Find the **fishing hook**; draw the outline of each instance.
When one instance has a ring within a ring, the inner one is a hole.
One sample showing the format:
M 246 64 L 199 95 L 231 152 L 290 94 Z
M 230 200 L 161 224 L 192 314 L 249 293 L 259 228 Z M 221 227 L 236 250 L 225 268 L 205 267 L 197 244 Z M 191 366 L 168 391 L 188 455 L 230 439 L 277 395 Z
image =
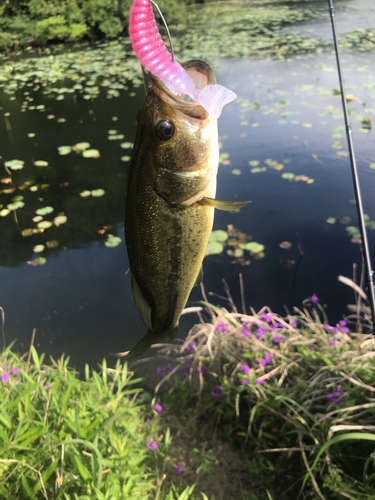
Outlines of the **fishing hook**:
M 354 151 L 352 136 L 352 132 L 350 124 L 347 104 L 340 58 L 334 18 L 334 8 L 332 0 L 328 0 L 329 11 L 331 22 L 336 58 L 341 95 L 342 104 L 344 115 L 346 133 L 354 187 L 358 217 L 362 242 L 362 249 L 366 274 L 373 326 L 373 335 L 375 326 L 375 303 L 374 280 L 373 272 L 371 264 L 369 248 L 363 210 L 362 200 Z
M 154 0 L 149 0 L 152 4 L 157 10 L 162 21 L 166 30 L 169 42 L 172 58 L 172 62 L 173 64 L 175 60 L 174 57 L 174 51 L 171 36 L 169 31 L 168 26 L 164 17 L 159 7 Z

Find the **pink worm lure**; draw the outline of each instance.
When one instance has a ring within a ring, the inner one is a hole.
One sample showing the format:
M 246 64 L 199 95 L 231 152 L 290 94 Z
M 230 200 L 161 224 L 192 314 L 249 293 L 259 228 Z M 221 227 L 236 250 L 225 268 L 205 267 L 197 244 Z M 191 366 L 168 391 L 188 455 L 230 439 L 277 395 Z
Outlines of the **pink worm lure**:
M 201 90 L 197 88 L 194 81 L 180 64 L 176 61 L 172 62 L 172 57 L 165 45 L 157 28 L 154 16 L 151 2 L 148 0 L 134 0 L 130 13 L 129 22 L 129 32 L 131 43 L 137 57 L 145 68 L 155 76 L 160 79 L 167 88 L 175 95 L 187 94 L 193 100 L 198 103 L 216 119 L 220 116 L 223 106 L 236 98 L 236 94 L 230 90 L 220 85 L 214 84 L 207 85 Z

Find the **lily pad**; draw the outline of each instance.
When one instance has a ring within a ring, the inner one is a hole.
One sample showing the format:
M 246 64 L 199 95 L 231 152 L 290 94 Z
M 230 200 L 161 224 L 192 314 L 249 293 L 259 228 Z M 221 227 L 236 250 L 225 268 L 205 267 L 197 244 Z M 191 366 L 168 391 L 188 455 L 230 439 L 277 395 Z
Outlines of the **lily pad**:
M 35 166 L 40 167 L 46 167 L 48 166 L 48 162 L 43 160 L 36 160 L 34 163 Z
M 216 254 L 220 254 L 223 250 L 224 247 L 222 243 L 218 241 L 209 241 L 207 247 L 206 246 L 205 256 L 210 255 Z
M 279 244 L 280 248 L 284 249 L 288 249 L 292 247 L 292 243 L 287 241 L 284 241 Z
M 36 210 L 36 214 L 42 216 L 46 215 L 53 212 L 53 207 L 49 206 L 47 206 Z
M 52 222 L 48 221 L 42 221 L 37 224 L 37 226 L 41 229 L 46 229 L 52 226 Z
M 86 142 L 81 142 L 74 145 L 74 149 L 78 152 L 87 150 L 90 146 L 90 143 Z
M 264 245 L 254 242 L 250 242 L 245 245 L 245 249 L 254 254 L 256 254 L 262 252 L 264 249 Z
M 61 155 L 66 155 L 70 153 L 71 153 L 71 146 L 62 146 L 58 147 L 58 153 Z
M 8 209 L 3 208 L 5 209 L 0 210 L 0 216 L 3 217 L 7 216 L 10 212 L 10 210 Z
M 32 260 L 33 261 L 28 261 L 28 265 L 29 264 L 35 267 L 37 266 L 44 265 L 46 262 L 46 258 L 42 257 L 38 257 Z
M 120 147 L 124 149 L 129 149 L 133 147 L 133 143 L 129 142 L 124 142 L 120 144 Z
M 67 222 L 67 217 L 64 215 L 60 215 L 56 217 L 55 217 L 53 221 L 56 226 L 61 226 L 59 225 L 63 224 Z
M 209 240 L 211 242 L 217 241 L 218 242 L 223 242 L 227 240 L 228 238 L 228 234 L 226 231 L 220 230 L 214 230 L 216 231 L 212 231 L 210 235 Z
M 237 175 L 241 175 L 242 173 L 243 172 L 239 169 L 234 169 L 233 171 L 232 169 L 232 174 Z
M 44 251 L 45 247 L 43 244 L 38 244 L 40 245 L 36 245 L 33 249 L 34 253 L 39 253 L 43 251 Z
M 91 195 L 94 197 L 100 197 L 104 195 L 105 193 L 106 192 L 102 189 L 91 190 Z
M 24 161 L 19 160 L 15 159 L 16 160 L 13 160 L 5 162 L 5 166 L 10 169 L 13 170 L 19 170 L 23 168 L 24 168 Z
M 83 150 L 82 156 L 85 158 L 96 158 L 100 157 L 100 154 L 98 150 L 94 149 L 88 149 L 84 151 Z
M 10 210 L 16 210 L 20 208 L 24 207 L 25 203 L 22 201 L 17 201 L 7 205 L 7 208 Z
M 87 190 L 86 190 L 80 193 L 81 198 L 82 197 L 87 197 L 91 195 L 91 191 Z
M 257 167 L 258 166 L 260 162 L 257 160 L 251 160 L 250 162 L 249 160 L 249 165 L 253 167 Z
M 132 158 L 129 156 L 123 156 L 120 158 L 122 160 L 120 161 L 127 162 Z
M 330 217 L 326 219 L 326 222 L 329 224 L 335 224 L 337 221 L 337 219 L 333 217 Z
M 108 238 L 106 242 L 105 243 L 106 246 L 109 247 L 114 248 L 112 247 L 117 247 L 121 242 L 122 241 L 120 237 L 115 236 L 111 235 L 108 235 Z

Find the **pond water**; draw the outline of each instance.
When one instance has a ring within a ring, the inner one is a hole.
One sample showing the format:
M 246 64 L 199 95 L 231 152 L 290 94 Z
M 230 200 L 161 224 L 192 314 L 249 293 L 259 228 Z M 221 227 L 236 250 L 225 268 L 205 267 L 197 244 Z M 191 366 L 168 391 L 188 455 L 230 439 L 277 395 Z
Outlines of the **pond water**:
M 39 350 L 58 358 L 64 351 L 78 369 L 87 363 L 94 366 L 110 353 L 131 349 L 147 331 L 133 303 L 123 229 L 125 176 L 136 125 L 136 115 L 144 99 L 144 90 L 133 63 L 122 69 L 115 55 L 117 44 L 100 44 L 96 48 L 63 52 L 63 62 L 82 67 L 90 60 L 94 68 L 77 77 L 57 58 L 27 54 L 13 58 L 3 58 L 1 70 L 13 65 L 13 73 L 21 76 L 4 79 L 0 92 L 0 155 L 5 163 L 16 159 L 25 162 L 11 165 L 12 183 L 5 167 L 0 176 L 0 212 L 11 203 L 25 204 L 0 218 L 0 304 L 5 310 L 5 331 L 7 343 L 16 338 L 19 351 L 27 350 L 33 327 L 36 331 L 35 344 Z M 340 100 L 332 91 L 338 86 L 334 54 L 324 53 L 297 56 L 283 61 L 264 59 L 219 59 L 216 70 L 218 82 L 236 91 L 240 98 L 226 107 L 219 121 L 222 161 L 219 169 L 217 198 L 253 201 L 238 213 L 216 212 L 214 229 L 228 230 L 229 224 L 265 247 L 263 259 L 254 258 L 246 251 L 240 260 L 227 254 L 228 245 L 221 254 L 207 256 L 204 262 L 204 285 L 207 292 L 223 295 L 223 278 L 227 281 L 235 302 L 240 309 L 239 273 L 244 277 L 246 304 L 257 310 L 266 305 L 282 314 L 316 293 L 326 308 L 331 325 L 341 319 L 353 297 L 352 290 L 337 281 L 339 275 L 351 277 L 353 262 L 361 267 L 361 247 L 356 241 L 358 224 Z M 343 53 L 347 92 L 353 95 L 350 106 L 354 140 L 373 263 L 375 259 L 375 145 L 374 128 L 367 130 L 363 120 L 375 116 L 375 53 Z M 374 26 L 375 16 L 373 8 L 362 18 L 369 1 L 339 3 L 337 22 L 352 8 L 358 10 L 357 24 L 343 29 Z M 57 148 L 87 141 L 101 156 L 87 159 L 77 150 L 61 156 Z M 328 16 L 287 30 L 317 29 L 319 36 L 325 37 L 329 26 Z M 192 314 L 181 317 L 179 334 L 182 338 L 197 319 Z M 203 298 L 197 286 L 193 291 L 188 306 Z M 99 85 L 92 74 L 106 72 Z M 17 71 L 19 61 L 29 64 L 21 73 Z M 212 294 L 209 298 L 215 304 L 226 303 Z M 290 249 L 279 247 L 284 240 L 291 243 Z M 96 57 L 106 49 L 106 57 Z M 36 74 L 43 65 L 43 74 Z

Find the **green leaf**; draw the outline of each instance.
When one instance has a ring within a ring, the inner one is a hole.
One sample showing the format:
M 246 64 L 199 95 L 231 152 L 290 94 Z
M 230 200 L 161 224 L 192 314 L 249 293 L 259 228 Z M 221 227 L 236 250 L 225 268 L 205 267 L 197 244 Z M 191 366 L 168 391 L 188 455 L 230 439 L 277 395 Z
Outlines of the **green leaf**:
M 307 481 L 311 473 L 315 467 L 319 460 L 322 454 L 332 445 L 338 442 L 348 440 L 356 440 L 354 439 L 362 440 L 366 440 L 375 441 L 375 435 L 367 433 L 352 432 L 350 433 L 346 433 L 332 438 L 323 445 L 320 449 L 309 471 L 305 476 L 303 481 L 302 488 L 303 488 Z
M 59 462 L 59 458 L 58 458 L 53 462 L 49 465 L 49 466 L 44 472 L 42 476 L 42 480 L 44 484 L 48 481 L 49 478 L 53 473 L 57 466 Z M 41 488 L 42 484 L 40 480 L 39 480 L 37 484 L 34 486 L 33 490 L 36 494 Z
M 27 480 L 25 474 L 22 474 L 21 477 L 22 484 L 28 496 L 28 498 L 32 498 L 31 499 L 35 498 L 35 496 L 29 485 Z
M 40 363 L 39 357 L 36 350 L 34 346 L 32 346 L 31 349 L 33 360 L 38 369 L 40 369 L 41 368 Z
M 86 481 L 93 479 L 91 475 L 80 459 L 77 455 L 73 455 L 72 458 L 77 468 L 79 473 L 85 482 Z

